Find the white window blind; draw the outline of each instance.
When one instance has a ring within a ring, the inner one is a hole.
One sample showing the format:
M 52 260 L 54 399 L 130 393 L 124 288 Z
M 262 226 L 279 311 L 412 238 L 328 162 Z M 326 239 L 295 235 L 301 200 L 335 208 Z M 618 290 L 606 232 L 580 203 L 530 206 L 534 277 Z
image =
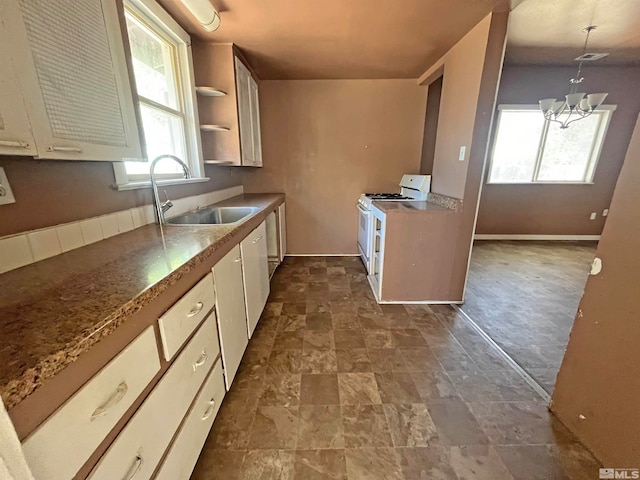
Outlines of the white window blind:
M 103 14 L 101 0 L 21 0 L 20 4 L 47 114 L 53 134 L 56 138 L 80 141 L 104 145 L 127 146 L 126 133 Z

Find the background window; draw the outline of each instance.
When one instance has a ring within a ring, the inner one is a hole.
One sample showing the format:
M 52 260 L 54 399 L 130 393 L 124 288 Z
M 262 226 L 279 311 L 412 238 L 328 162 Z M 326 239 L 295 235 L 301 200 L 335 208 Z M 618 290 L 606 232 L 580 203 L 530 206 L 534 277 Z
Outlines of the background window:
M 189 42 L 188 34 L 153 0 L 128 0 L 125 5 L 125 16 L 134 76 L 139 103 L 141 121 L 147 158 L 145 162 L 125 162 L 114 165 L 117 183 L 120 187 L 149 180 L 149 167 L 152 160 L 161 154 L 173 154 L 189 164 L 193 178 L 203 177 L 197 122 Z M 159 162 L 155 171 L 158 178 L 168 180 L 182 178 L 182 169 L 174 162 Z
M 553 183 L 588 183 L 592 180 L 611 112 L 616 106 L 601 107 L 589 117 L 573 123 L 566 129 L 561 129 L 559 125 L 545 120 L 537 107 L 531 106 L 500 106 L 488 181 L 492 183 Z

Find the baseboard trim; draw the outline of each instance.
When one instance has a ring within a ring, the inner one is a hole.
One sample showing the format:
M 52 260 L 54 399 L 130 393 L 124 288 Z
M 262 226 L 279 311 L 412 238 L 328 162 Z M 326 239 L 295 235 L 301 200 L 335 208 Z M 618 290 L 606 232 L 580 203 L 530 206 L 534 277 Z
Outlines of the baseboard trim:
M 383 304 L 395 304 L 418 305 L 428 305 L 432 304 L 437 305 L 442 305 L 461 304 L 464 302 L 460 301 L 444 301 L 440 300 L 434 301 L 385 301 L 383 300 L 376 303 Z
M 526 234 L 474 234 L 474 240 L 518 240 L 551 241 L 599 241 L 601 236 L 599 235 L 548 235 Z
M 352 254 L 289 254 L 289 253 L 284 256 L 287 257 L 344 257 L 359 257 L 360 255 L 356 253 L 356 254 L 350 253 Z

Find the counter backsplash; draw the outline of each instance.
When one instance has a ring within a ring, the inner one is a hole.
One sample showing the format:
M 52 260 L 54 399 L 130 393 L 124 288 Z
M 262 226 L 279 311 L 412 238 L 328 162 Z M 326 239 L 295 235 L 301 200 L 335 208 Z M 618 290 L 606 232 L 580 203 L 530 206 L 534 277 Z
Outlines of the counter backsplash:
M 430 202 L 452 210 L 457 212 L 461 212 L 463 207 L 463 200 L 435 193 L 428 193 L 428 202 Z
M 142 206 L 86 219 L 21 233 L 0 238 L 0 274 L 49 258 L 146 225 L 155 222 L 152 204 Z M 168 218 L 193 210 L 200 206 L 210 205 L 227 199 L 242 194 L 244 189 L 241 185 L 220 190 L 173 200 L 173 207 L 169 213 Z

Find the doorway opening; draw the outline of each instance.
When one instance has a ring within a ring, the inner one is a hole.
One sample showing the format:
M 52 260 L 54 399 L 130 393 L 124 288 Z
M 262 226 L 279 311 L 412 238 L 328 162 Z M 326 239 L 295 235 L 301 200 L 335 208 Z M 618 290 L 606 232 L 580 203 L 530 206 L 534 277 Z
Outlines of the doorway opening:
M 589 65 L 589 91 L 609 92 L 605 105 L 598 107 L 593 115 L 573 123 L 565 130 L 545 119 L 537 104 L 540 99 L 556 96 L 561 99 L 575 71 L 570 57 L 565 64 L 542 65 L 512 60 L 516 52 L 508 35 L 506 56 L 497 96 L 495 118 L 478 210 L 476 227 L 462 311 L 548 393 L 552 393 L 574 323 L 611 200 L 640 109 L 640 97 L 628 101 L 624 95 L 638 79 L 637 68 L 622 65 L 614 71 L 605 66 Z
M 427 175 L 432 175 L 435 152 L 438 122 L 439 115 L 443 81 L 443 75 L 441 75 L 431 83 L 428 88 L 422 148 L 420 170 L 420 174 Z

